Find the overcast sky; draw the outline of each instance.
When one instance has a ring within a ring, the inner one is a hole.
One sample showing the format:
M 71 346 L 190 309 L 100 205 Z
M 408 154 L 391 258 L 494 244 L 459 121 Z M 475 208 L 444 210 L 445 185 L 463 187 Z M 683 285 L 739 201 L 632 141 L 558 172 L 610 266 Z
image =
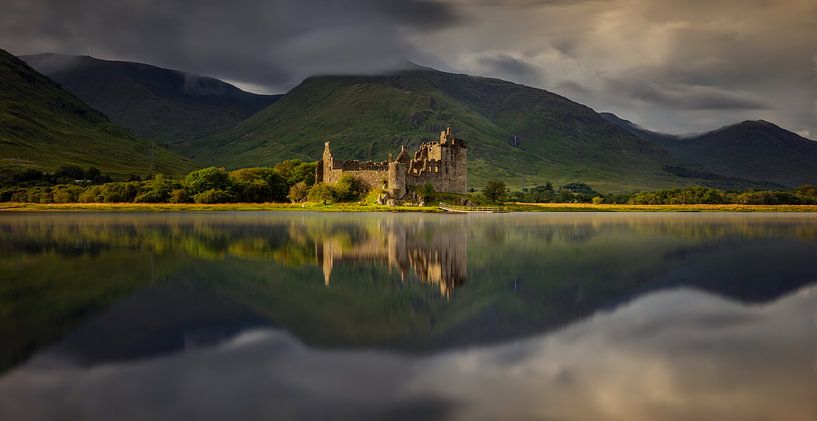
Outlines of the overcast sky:
M 0 47 L 16 54 L 51 52 L 92 55 L 101 58 L 138 61 L 221 78 L 257 92 L 284 92 L 312 74 L 377 72 L 397 67 L 406 59 L 443 70 L 496 77 L 550 90 L 603 111 L 610 111 L 652 129 L 673 132 L 699 132 L 746 119 L 766 119 L 811 138 L 817 138 L 817 0 L 307 0 L 246 0 L 229 2 L 218 0 L 0 0 Z

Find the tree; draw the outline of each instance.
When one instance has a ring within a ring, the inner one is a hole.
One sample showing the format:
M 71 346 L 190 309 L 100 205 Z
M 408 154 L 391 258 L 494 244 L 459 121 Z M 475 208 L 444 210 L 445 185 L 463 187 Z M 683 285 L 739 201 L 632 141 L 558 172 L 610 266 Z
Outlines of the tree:
M 436 192 L 433 185 L 431 183 L 427 183 L 417 188 L 417 192 L 421 197 L 424 202 L 429 202 L 433 199 Z
M 337 196 L 334 188 L 324 183 L 317 183 L 311 187 L 307 195 L 307 200 L 311 202 L 319 202 L 325 204 L 327 204 L 335 202 Z
M 492 180 L 487 182 L 483 190 L 484 195 L 488 201 L 494 203 L 498 203 L 504 200 L 506 196 L 507 192 L 507 188 L 504 182 L 495 180 Z
M 204 192 L 194 195 L 193 198 L 196 203 L 203 204 L 228 203 L 234 201 L 234 197 L 228 192 L 224 190 L 218 189 L 211 189 Z
M 214 189 L 227 190 L 229 183 L 228 174 L 224 168 L 210 167 L 190 172 L 185 179 L 185 184 L 191 196 L 197 194 Z
M 359 201 L 365 196 L 368 191 L 368 189 L 364 183 L 357 178 L 348 174 L 343 174 L 335 184 L 334 188 L 336 192 L 336 198 L 338 201 L 345 202 Z
M 229 172 L 229 179 L 235 198 L 240 201 L 247 202 L 283 202 L 287 200 L 287 195 L 289 188 L 285 179 L 272 168 L 264 167 L 247 168 Z
M 812 185 L 803 185 L 793 190 L 795 194 L 812 197 L 817 197 L 817 187 L 816 187 Z
M 275 171 L 284 178 L 289 186 L 292 186 L 299 182 L 303 181 L 306 185 L 310 186 L 315 183 L 315 175 L 317 166 L 317 162 L 303 162 L 297 158 L 292 160 L 286 160 L 274 166 Z
M 143 190 L 134 200 L 135 202 L 148 203 L 163 203 L 168 202 L 171 193 L 174 187 L 172 181 L 167 179 L 161 174 L 157 174 L 151 181 L 144 183 Z
M 304 182 L 302 181 L 297 183 L 291 187 L 287 196 L 289 200 L 295 203 L 302 202 L 306 199 L 309 192 L 309 186 Z

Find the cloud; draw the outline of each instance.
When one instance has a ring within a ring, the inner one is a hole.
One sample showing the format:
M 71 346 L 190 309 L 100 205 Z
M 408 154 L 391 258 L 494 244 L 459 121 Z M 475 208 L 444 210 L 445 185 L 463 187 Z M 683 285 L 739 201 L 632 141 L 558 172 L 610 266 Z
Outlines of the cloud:
M 608 82 L 611 89 L 615 93 L 644 101 L 650 104 L 655 104 L 683 110 L 758 110 L 771 108 L 767 104 L 747 93 L 738 93 L 710 86 L 679 84 L 664 85 L 642 78 L 612 80 Z
M 812 419 L 815 409 L 813 382 L 815 288 L 811 287 L 764 305 L 742 305 L 692 290 L 674 290 L 646 296 L 608 312 L 602 312 L 550 334 L 494 345 L 469 347 L 424 355 L 408 355 L 374 350 L 309 348 L 286 331 L 270 329 L 247 331 L 227 343 L 156 358 L 82 367 L 52 348 L 0 378 L 0 415 L 5 419 L 49 420 L 73 414 L 82 419 L 110 419 L 112 413 L 125 420 L 194 418 L 208 420 L 244 418 L 261 419 L 391 419 L 400 415 L 410 419 L 570 419 L 641 420 L 710 419 Z
M 492 7 L 470 9 L 467 25 L 428 35 L 426 43 L 461 71 L 478 73 L 487 70 L 470 58 L 487 53 L 521 53 L 541 74 L 539 87 L 565 94 L 596 109 L 608 109 L 650 128 L 675 132 L 707 130 L 743 120 L 766 119 L 790 128 L 803 128 L 817 132 L 814 103 L 817 93 L 814 58 L 817 50 L 817 4 L 809 0 L 726 0 L 718 1 L 622 0 L 573 2 L 566 4 L 555 2 L 486 0 L 479 3 Z M 507 70 L 503 76 L 513 80 L 531 81 L 531 76 L 520 77 Z
M 511 52 L 487 52 L 485 53 L 476 55 L 471 59 L 481 75 L 498 77 L 513 80 L 519 82 L 535 85 L 541 84 L 543 75 L 540 68 L 529 62 L 527 58 L 520 54 Z
M 721 0 L 717 1 L 631 0 L 416 0 L 394 1 L 366 0 L 248 0 L 232 6 L 220 1 L 190 1 L 132 0 L 125 2 L 106 2 L 95 0 L 5 0 L 0 18 L 0 46 L 18 54 L 53 51 L 139 61 L 229 80 L 244 86 L 279 92 L 287 90 L 309 75 L 333 73 L 374 73 L 402 66 L 406 59 L 430 67 L 507 79 L 566 94 L 594 108 L 610 110 L 652 129 L 678 132 L 707 130 L 742 120 L 766 119 L 787 127 L 817 132 L 817 4 L 812 0 Z
M 272 90 L 285 90 L 314 73 L 351 73 L 383 71 L 402 65 L 404 58 L 421 58 L 425 55 L 406 38 L 405 33 L 412 31 L 428 32 L 458 24 L 462 19 L 451 5 L 432 0 L 409 0 L 398 2 L 383 2 L 375 0 L 325 0 L 279 1 L 249 0 L 234 4 L 216 1 L 185 0 L 170 2 L 158 0 L 136 0 L 125 2 L 108 2 L 89 0 L 7 0 L 0 18 L 0 37 L 5 47 L 18 54 L 56 52 L 93 55 L 101 58 L 133 60 L 267 87 Z

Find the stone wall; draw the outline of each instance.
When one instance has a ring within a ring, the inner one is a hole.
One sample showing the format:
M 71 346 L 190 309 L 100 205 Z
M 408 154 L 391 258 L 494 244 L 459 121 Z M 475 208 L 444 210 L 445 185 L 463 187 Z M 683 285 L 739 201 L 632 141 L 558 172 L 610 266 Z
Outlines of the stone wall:
M 423 143 L 413 157 L 409 159 L 407 150 L 402 146 L 397 159 L 382 162 L 362 161 L 334 161 L 329 142 L 325 144 L 323 158 L 318 164 L 317 180 L 327 183 L 336 183 L 342 176 L 347 174 L 356 177 L 370 188 L 386 188 L 392 198 L 401 199 L 406 193 L 408 188 L 430 184 L 438 191 L 464 194 L 467 190 L 467 159 L 465 142 L 455 138 L 450 128 L 440 133 L 440 141 Z

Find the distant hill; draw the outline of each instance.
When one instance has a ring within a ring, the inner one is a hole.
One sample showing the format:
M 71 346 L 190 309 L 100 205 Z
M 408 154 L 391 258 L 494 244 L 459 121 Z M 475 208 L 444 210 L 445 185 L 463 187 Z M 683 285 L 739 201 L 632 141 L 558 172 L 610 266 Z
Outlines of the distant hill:
M 673 157 L 681 161 L 687 166 L 694 168 L 703 168 L 723 175 L 745 179 L 768 180 L 785 186 L 794 187 L 804 184 L 817 184 L 817 143 L 765 121 L 746 121 L 692 137 L 683 137 L 658 133 L 643 129 L 628 121 L 604 112 L 605 118 L 645 140 L 650 141 L 671 153 Z
M 309 78 L 266 109 L 234 127 L 197 143 L 190 151 L 191 156 L 204 162 L 231 167 L 266 165 L 288 158 L 319 159 L 325 141 L 331 141 L 338 159 L 384 159 L 404 144 L 414 147 L 424 139 L 435 138 L 438 132 L 448 126 L 454 127 L 458 136 L 468 140 L 469 185 L 479 186 L 488 179 L 499 178 L 514 186 L 531 186 L 550 181 L 558 183 L 585 182 L 602 191 L 617 191 L 641 188 L 655 188 L 699 183 L 715 185 L 718 181 L 698 179 L 666 169 L 680 166 L 666 151 L 606 120 L 590 108 L 546 91 L 496 79 L 448 73 L 417 67 L 381 76 L 325 76 Z
M 234 86 L 214 78 L 200 76 L 139 63 L 101 60 L 92 57 L 54 54 L 39 54 L 20 57 L 34 68 L 60 84 L 65 89 L 108 116 L 115 123 L 130 130 L 138 136 L 167 142 L 172 146 L 178 142 L 185 142 L 231 127 L 277 100 L 278 95 L 258 95 L 243 91 Z
M 166 174 L 181 174 L 192 168 L 190 162 L 152 142 L 134 137 L 125 130 L 111 123 L 104 115 L 90 107 L 49 79 L 35 71 L 25 63 L 4 50 L 0 50 L 0 169 L 36 168 L 46 170 L 52 170 L 62 165 L 93 166 L 111 174 L 146 174 L 150 172 L 162 172 Z
M 633 122 L 622 118 L 612 113 L 606 112 L 600 112 L 599 114 L 608 121 L 619 126 L 634 135 L 642 139 L 650 141 L 655 143 L 663 148 L 669 145 L 670 146 L 682 137 L 677 135 L 667 134 L 654 131 L 644 128 Z

